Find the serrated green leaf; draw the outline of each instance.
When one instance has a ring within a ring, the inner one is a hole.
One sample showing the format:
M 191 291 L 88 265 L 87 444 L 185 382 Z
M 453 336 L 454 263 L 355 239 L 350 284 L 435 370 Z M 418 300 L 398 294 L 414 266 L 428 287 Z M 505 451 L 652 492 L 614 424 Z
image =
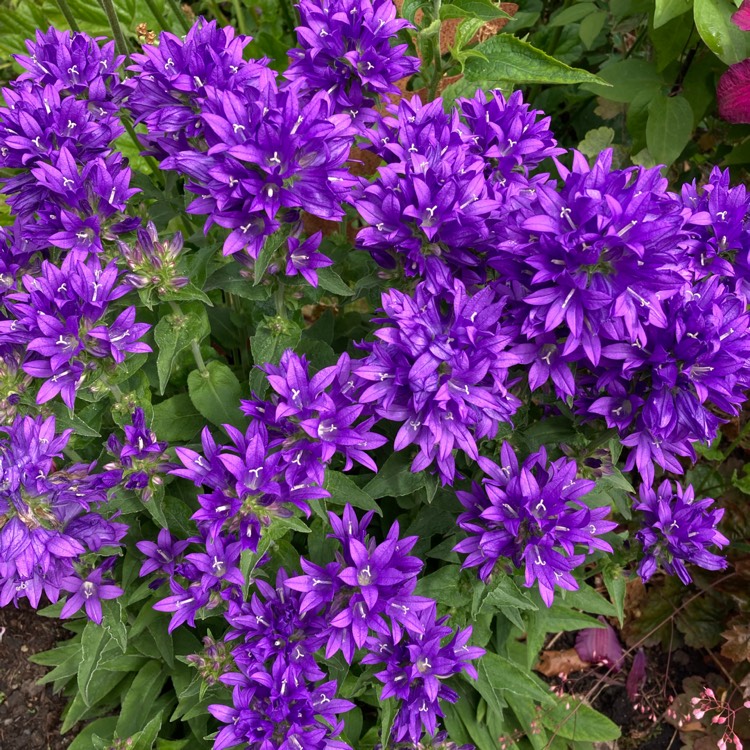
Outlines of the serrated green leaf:
M 270 289 L 266 286 L 254 286 L 249 271 L 235 262 L 230 262 L 213 273 L 207 280 L 204 287 L 206 291 L 218 290 L 253 301 L 261 301 L 267 299 L 270 295 Z
M 509 34 L 499 34 L 479 44 L 473 49 L 485 56 L 486 60 L 473 58 L 465 63 L 464 74 L 468 81 L 512 81 L 517 84 L 528 83 L 563 84 L 596 83 L 606 87 L 606 81 L 587 71 L 569 66 L 527 43 Z
M 141 668 L 123 699 L 116 728 L 117 734 L 121 737 L 130 737 L 142 729 L 153 705 L 160 693 L 167 677 L 162 664 L 156 661 L 151 661 Z
M 615 740 L 621 736 L 620 728 L 604 715 L 572 696 L 566 696 L 565 701 L 561 701 L 552 709 L 542 713 L 542 721 L 545 727 L 560 737 L 577 742 L 593 742 L 602 743 Z
M 259 285 L 274 255 L 287 240 L 290 234 L 292 224 L 285 224 L 282 228 L 278 230 L 273 234 L 265 238 L 263 246 L 255 262 L 253 285 L 255 286 Z
M 158 348 L 157 369 L 159 381 L 159 392 L 163 395 L 178 357 L 182 352 L 191 347 L 193 341 L 198 344 L 211 333 L 207 314 L 204 305 L 193 305 L 182 314 L 175 313 L 169 314 L 161 318 L 154 329 L 154 339 Z
M 338 296 L 353 296 L 354 292 L 341 278 L 331 267 L 325 267 L 317 270 L 318 281 L 321 288 Z
M 163 712 L 160 712 L 152 718 L 144 728 L 133 737 L 134 743 L 133 750 L 152 750 L 155 741 L 163 723 Z
M 561 601 L 567 606 L 582 610 L 584 612 L 612 616 L 617 615 L 617 610 L 613 604 L 589 585 L 585 583 L 579 583 L 579 589 L 575 591 L 564 590 Z
M 511 16 L 491 0 L 450 0 L 450 4 L 441 6 L 440 16 L 441 20 L 448 18 L 472 18 L 479 19 L 486 22 L 499 18 L 511 18 Z M 446 8 L 450 10 L 444 12 Z
M 127 648 L 127 629 L 125 621 L 125 614 L 120 597 L 115 599 L 101 601 L 103 615 L 102 626 L 117 645 L 122 653 L 124 654 Z
M 338 505 L 350 504 L 354 507 L 364 510 L 372 510 L 382 516 L 382 511 L 371 495 L 360 487 L 343 473 L 330 470 L 326 470 L 324 487 L 331 495 L 327 502 Z
M 207 364 L 205 372 L 194 370 L 188 375 L 188 388 L 190 399 L 197 410 L 210 422 L 217 425 L 228 423 L 237 426 L 242 424 L 244 420 L 239 408 L 241 389 L 239 381 L 228 366 L 218 361 L 212 361 Z
M 89 693 L 93 678 L 100 667 L 104 650 L 111 640 L 108 630 L 90 620 L 85 627 L 81 639 L 81 648 L 77 682 L 80 696 L 86 706 L 92 706 L 99 696 Z
M 67 408 L 62 402 L 56 401 L 51 403 L 51 409 L 56 418 L 57 431 L 59 432 L 65 429 L 72 429 L 75 435 L 79 435 L 85 437 L 100 437 L 100 433 Z
M 689 103 L 685 97 L 679 95 L 675 96 L 657 96 L 650 102 L 646 131 L 646 139 L 648 151 L 657 162 L 669 166 L 677 159 L 690 140 L 693 129 L 693 114 Z
M 278 364 L 281 356 L 286 349 L 294 349 L 300 339 L 301 331 L 299 327 L 291 321 L 279 318 L 273 318 L 260 325 L 251 339 L 251 351 L 254 363 L 259 366 L 267 363 Z M 250 375 L 250 389 L 262 397 L 267 387 L 266 375 L 257 367 Z
M 620 626 L 622 626 L 624 621 L 624 604 L 626 589 L 626 581 L 623 574 L 623 567 L 613 564 L 606 564 L 602 571 L 603 580 L 614 605 Z
M 488 683 L 502 686 L 503 692 L 525 697 L 542 704 L 546 706 L 553 705 L 554 701 L 544 683 L 513 660 L 503 656 L 488 651 L 477 663 L 477 672 L 483 675 L 483 685 Z M 488 698 L 482 693 L 484 698 Z
M 403 452 L 395 452 L 383 464 L 374 478 L 362 489 L 373 498 L 378 499 L 384 497 L 401 497 L 412 493 L 424 486 L 425 481 L 423 472 L 415 473 L 411 471 L 409 459 Z

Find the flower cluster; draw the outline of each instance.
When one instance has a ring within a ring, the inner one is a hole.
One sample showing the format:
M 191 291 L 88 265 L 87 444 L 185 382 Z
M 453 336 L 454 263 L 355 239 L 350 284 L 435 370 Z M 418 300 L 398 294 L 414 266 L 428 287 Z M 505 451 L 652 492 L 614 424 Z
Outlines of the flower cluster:
M 488 287 L 471 296 L 461 282 L 455 280 L 452 289 L 445 289 L 439 296 L 431 294 L 426 283 L 419 284 L 411 297 L 394 289 L 383 295 L 383 310 L 388 317 L 380 320 L 391 325 L 375 331 L 379 341 L 364 345 L 370 354 L 355 365 L 355 374 L 370 384 L 359 396 L 360 403 L 372 403 L 377 415 L 402 424 L 394 443 L 396 451 L 415 443 L 420 448 L 412 466 L 413 472 L 425 469 L 435 462 L 443 482 L 451 483 L 455 476 L 454 448 L 458 448 L 475 461 L 479 457 L 476 440 L 496 436 L 500 423 L 509 422 L 521 401 L 509 391 L 508 369 L 518 361 L 506 348 L 514 340 L 515 326 L 508 328 L 501 321 L 505 300 Z
M 478 460 L 486 475 L 481 484 L 473 483 L 471 492 L 459 491 L 457 495 L 467 511 L 458 518 L 458 525 L 470 534 L 454 548 L 457 552 L 468 553 L 463 567 L 480 567 L 479 576 L 487 581 L 501 558 L 509 560 L 516 568 L 524 567 L 527 588 L 537 583 L 543 600 L 550 607 L 552 603 L 555 587 L 576 591 L 578 583 L 570 572 L 584 562 L 585 554 L 576 553 L 576 545 L 586 547 L 589 554 L 596 550 L 611 552 L 612 546 L 599 537 L 615 528 L 617 524 L 606 519 L 610 512 L 609 507 L 591 508 L 581 499 L 594 488 L 594 482 L 576 478 L 577 467 L 575 462 L 564 458 L 549 463 L 545 448 L 529 456 L 520 466 L 515 453 L 509 443 L 504 443 L 500 453 L 501 467 L 484 457 Z
M 419 60 L 406 54 L 407 44 L 391 45 L 400 30 L 411 26 L 406 20 L 397 17 L 395 4 L 389 0 L 301 0 L 298 7 L 302 23 L 297 29 L 298 46 L 288 52 L 292 62 L 284 77 L 292 81 L 300 81 L 311 91 L 326 91 L 332 98 L 337 112 L 346 112 L 361 124 L 377 119 L 374 107 L 385 95 L 398 93 L 396 82 L 417 72 Z
M 683 489 L 679 484 L 666 480 L 656 489 L 643 485 L 640 489 L 639 502 L 633 507 L 643 513 L 644 523 L 637 536 L 643 547 L 645 555 L 637 571 L 644 580 L 648 580 L 660 565 L 671 575 L 676 575 L 687 585 L 692 579 L 684 563 L 692 563 L 709 570 L 720 570 L 726 567 L 726 560 L 707 550 L 710 545 L 725 546 L 730 542 L 716 528 L 724 513 L 723 509 L 709 509 L 714 503 L 713 499 L 707 498 L 696 501 L 692 484 Z
M 139 340 L 151 326 L 135 322 L 135 306 L 126 307 L 109 325 L 104 320 L 111 303 L 130 291 L 126 286 L 117 284 L 118 274 L 115 262 L 103 266 L 97 256 L 90 256 L 85 260 L 71 252 L 59 266 L 43 260 L 39 276 L 23 276 L 23 290 L 6 295 L 5 306 L 12 317 L 0 323 L 0 341 L 3 345 L 26 351 L 22 366 L 25 373 L 43 381 L 37 395 L 37 403 L 45 403 L 59 394 L 68 408 L 73 408 L 76 392 L 86 377 L 101 365 L 101 360 L 122 363 L 128 353 L 148 353 L 152 348 Z
M 106 504 L 108 490 L 119 483 L 119 472 L 93 473 L 94 465 L 76 464 L 60 469 L 54 467 L 55 460 L 61 458 L 71 435 L 71 429 L 57 435 L 55 417 L 17 417 L 11 425 L 1 429 L 7 436 L 0 439 L 0 607 L 25 597 L 36 609 L 44 592 L 51 602 L 57 602 L 62 591 L 74 592 L 65 605 L 61 616 L 67 617 L 85 604 L 89 617 L 100 623 L 102 619 L 100 599 L 112 598 L 122 593 L 120 589 L 104 580 L 103 575 L 116 558 L 112 558 L 95 568 L 95 558 L 120 545 L 127 531 L 126 525 L 104 517 L 98 510 Z

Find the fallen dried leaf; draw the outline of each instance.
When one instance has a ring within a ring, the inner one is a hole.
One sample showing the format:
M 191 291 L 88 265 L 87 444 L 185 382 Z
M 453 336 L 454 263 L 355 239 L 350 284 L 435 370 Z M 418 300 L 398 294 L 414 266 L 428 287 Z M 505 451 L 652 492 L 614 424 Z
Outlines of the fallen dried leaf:
M 743 621 L 734 621 L 730 623 L 730 628 L 722 633 L 722 637 L 727 641 L 721 646 L 721 655 L 737 663 L 745 661 L 750 661 L 750 623 Z
M 574 647 L 566 650 L 548 650 L 541 653 L 539 662 L 533 669 L 548 677 L 568 676 L 569 674 L 590 668 L 590 664 L 582 660 Z

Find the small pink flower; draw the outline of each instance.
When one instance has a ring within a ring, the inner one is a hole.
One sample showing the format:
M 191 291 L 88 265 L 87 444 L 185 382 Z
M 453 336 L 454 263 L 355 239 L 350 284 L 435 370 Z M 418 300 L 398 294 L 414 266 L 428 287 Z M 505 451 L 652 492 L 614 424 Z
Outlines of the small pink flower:
M 719 115 L 728 122 L 737 123 L 750 123 L 750 58 L 733 65 L 721 76 L 717 88 L 717 96 Z
M 750 31 L 750 0 L 743 0 L 741 7 L 732 15 L 732 22 L 742 30 L 745 31 Z

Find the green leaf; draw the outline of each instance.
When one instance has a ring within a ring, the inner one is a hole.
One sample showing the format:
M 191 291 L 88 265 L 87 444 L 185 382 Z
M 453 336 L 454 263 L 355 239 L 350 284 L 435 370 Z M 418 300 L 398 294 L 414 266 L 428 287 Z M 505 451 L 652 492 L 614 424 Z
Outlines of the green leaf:
M 595 2 L 582 2 L 563 9 L 552 16 L 548 24 L 549 27 L 561 27 L 576 23 L 582 20 L 592 13 L 598 10 Z
M 254 277 L 253 286 L 259 285 L 262 280 L 266 270 L 276 251 L 285 243 L 289 236 L 292 225 L 287 224 L 273 234 L 265 238 L 263 246 L 255 262 L 254 269 Z
M 450 4 L 441 6 L 440 15 L 441 21 L 448 17 L 469 18 L 474 18 L 486 21 L 490 21 L 499 18 L 511 18 L 511 16 L 490 0 L 450 0 Z M 454 12 L 452 8 L 456 9 Z
M 133 750 L 152 750 L 155 741 L 162 726 L 164 716 L 163 711 L 153 717 L 144 728 L 133 737 L 134 741 Z
M 116 599 L 101 601 L 103 614 L 102 626 L 117 644 L 123 654 L 124 654 L 127 648 L 127 629 L 125 621 L 125 615 L 122 604 L 121 599 Z
M 110 642 L 112 638 L 106 629 L 90 620 L 84 628 L 81 639 L 81 649 L 77 681 L 80 698 L 87 707 L 93 705 L 100 696 L 89 692 L 94 677 L 101 664 L 103 651 Z
M 584 70 L 571 67 L 527 43 L 509 34 L 498 34 L 473 48 L 487 59 L 471 58 L 466 62 L 464 72 L 466 79 L 474 81 L 490 81 L 497 80 L 512 81 L 517 84 L 528 83 L 563 84 L 596 83 L 606 87 L 607 83 L 603 79 Z
M 233 261 L 215 271 L 207 280 L 204 287 L 206 291 L 219 289 L 226 293 L 254 301 L 261 301 L 267 299 L 270 295 L 270 289 L 265 286 L 254 286 L 248 270 Z
M 694 20 L 698 32 L 705 43 L 725 64 L 730 65 L 741 61 L 749 57 L 750 46 L 747 33 L 742 31 L 731 21 L 731 17 L 736 9 L 729 0 L 694 0 Z
M 681 94 L 673 97 L 664 96 L 656 97 L 651 101 L 646 128 L 646 139 L 648 151 L 658 163 L 670 165 L 677 159 L 691 138 L 693 127 L 693 114 L 689 103 Z
M 448 607 L 463 607 L 471 602 L 472 596 L 468 588 L 462 580 L 462 572 L 459 565 L 447 565 L 440 568 L 435 572 L 419 579 L 416 590 L 417 594 L 431 598 Z
M 226 423 L 235 425 L 242 424 L 244 418 L 239 410 L 239 402 L 241 394 L 240 382 L 227 365 L 217 361 L 212 361 L 207 364 L 205 372 L 196 370 L 191 372 L 188 377 L 188 388 L 190 399 L 198 411 L 207 419 L 214 424 L 219 425 Z
M 600 153 L 611 146 L 614 141 L 615 135 L 615 131 L 609 127 L 603 126 L 588 131 L 583 139 L 578 146 L 578 150 L 590 159 L 594 159 L 598 157 Z
M 581 23 L 579 29 L 579 36 L 586 49 L 591 49 L 594 44 L 606 21 L 608 16 L 607 11 L 598 11 L 588 15 Z
M 504 680 L 498 679 L 498 674 L 494 673 L 498 665 L 497 665 L 492 658 L 488 659 L 482 658 L 477 661 L 477 667 L 478 679 L 472 684 L 486 702 L 489 710 L 496 718 L 501 718 L 503 714 L 503 710 L 507 705 L 502 693 L 506 688 Z M 485 656 L 493 657 L 498 655 L 489 652 Z
M 542 682 L 516 662 L 506 657 L 488 651 L 476 664 L 479 675 L 484 675 L 483 684 L 501 685 L 504 692 L 524 697 L 548 706 L 554 704 L 554 700 Z M 487 700 L 486 696 L 482 693 L 483 697 Z
M 162 664 L 156 661 L 150 661 L 138 672 L 123 699 L 116 728 L 117 734 L 121 737 L 129 737 L 142 729 L 144 720 L 148 717 L 149 711 L 159 695 L 167 677 Z
M 187 442 L 197 434 L 205 424 L 205 420 L 193 404 L 188 394 L 182 393 L 158 403 L 153 407 L 154 413 L 152 428 L 160 440 L 165 440 L 170 443 L 179 442 Z
M 675 18 L 690 10 L 693 5 L 693 0 L 655 0 L 653 27 L 658 28 L 674 18 Z
M 331 267 L 324 267 L 317 270 L 318 281 L 321 288 L 338 296 L 353 296 L 354 292 Z
M 472 608 L 472 617 L 479 613 L 489 613 L 500 611 L 511 619 L 517 624 L 516 620 L 510 615 L 517 610 L 538 610 L 537 606 L 528 598 L 509 576 L 501 573 L 493 574 L 492 583 L 488 586 L 483 586 L 480 590 L 484 589 L 486 593 L 478 604 L 478 609 Z M 521 623 L 518 628 L 524 629 Z
M 183 351 L 191 347 L 193 341 L 199 344 L 204 338 L 210 334 L 210 327 L 204 305 L 197 304 L 191 306 L 183 315 L 172 313 L 161 318 L 154 329 L 154 339 L 158 348 L 157 369 L 159 381 L 159 391 L 163 395 L 178 357 Z
M 291 321 L 277 317 L 269 319 L 258 327 L 251 341 L 251 351 L 254 363 L 259 366 L 267 363 L 278 364 L 281 356 L 286 349 L 293 349 L 300 340 L 301 332 L 300 328 Z M 264 395 L 267 385 L 266 376 L 262 371 L 256 368 L 250 375 L 250 388 L 260 396 Z
M 602 68 L 599 72 L 599 77 L 609 85 L 609 87 L 602 86 L 597 84 L 586 84 L 583 88 L 597 95 L 612 101 L 629 103 L 635 96 L 646 90 L 657 90 L 665 84 L 663 77 L 659 74 L 654 63 L 639 59 L 627 59 L 614 62 Z
M 72 429 L 75 435 L 86 437 L 100 437 L 100 433 L 77 416 L 62 403 L 63 402 L 55 401 L 51 404 L 51 409 L 56 418 L 56 423 L 58 432 L 64 429 Z
M 586 583 L 579 583 L 579 590 L 573 591 L 564 590 L 562 600 L 568 606 L 590 613 L 612 616 L 616 615 L 617 611 L 614 605 L 594 589 Z
M 614 606 L 621 627 L 624 621 L 624 604 L 626 589 L 626 581 L 623 575 L 623 567 L 613 564 L 606 564 L 602 571 L 603 580 Z
M 92 739 L 95 734 L 104 737 L 113 737 L 117 721 L 117 717 L 107 717 L 105 718 L 100 718 L 86 725 L 69 746 L 67 750 L 92 750 Z
M 579 742 L 593 742 L 602 743 L 616 740 L 621 734 L 619 727 L 604 715 L 572 696 L 566 696 L 565 702 L 561 701 L 552 709 L 541 713 L 543 725 L 562 738 Z
M 467 18 L 457 27 L 454 43 L 451 52 L 454 53 L 459 52 L 465 48 L 471 41 L 484 24 L 482 20 L 474 18 Z
M 372 510 L 382 516 L 382 511 L 370 494 L 359 487 L 352 479 L 339 471 L 326 470 L 324 487 L 331 495 L 327 502 L 338 505 L 350 504 L 354 507 L 364 510 Z
M 381 713 L 380 721 L 381 727 L 381 731 L 380 736 L 381 746 L 385 748 L 390 747 L 390 738 L 393 724 L 396 714 L 396 702 L 394 698 L 389 698 L 384 701 L 380 701 Z
M 415 473 L 410 470 L 410 461 L 404 453 L 398 452 L 392 454 L 381 466 L 376 476 L 364 487 L 364 491 L 376 500 L 383 497 L 399 497 L 408 495 L 424 486 L 425 480 L 423 472 Z

